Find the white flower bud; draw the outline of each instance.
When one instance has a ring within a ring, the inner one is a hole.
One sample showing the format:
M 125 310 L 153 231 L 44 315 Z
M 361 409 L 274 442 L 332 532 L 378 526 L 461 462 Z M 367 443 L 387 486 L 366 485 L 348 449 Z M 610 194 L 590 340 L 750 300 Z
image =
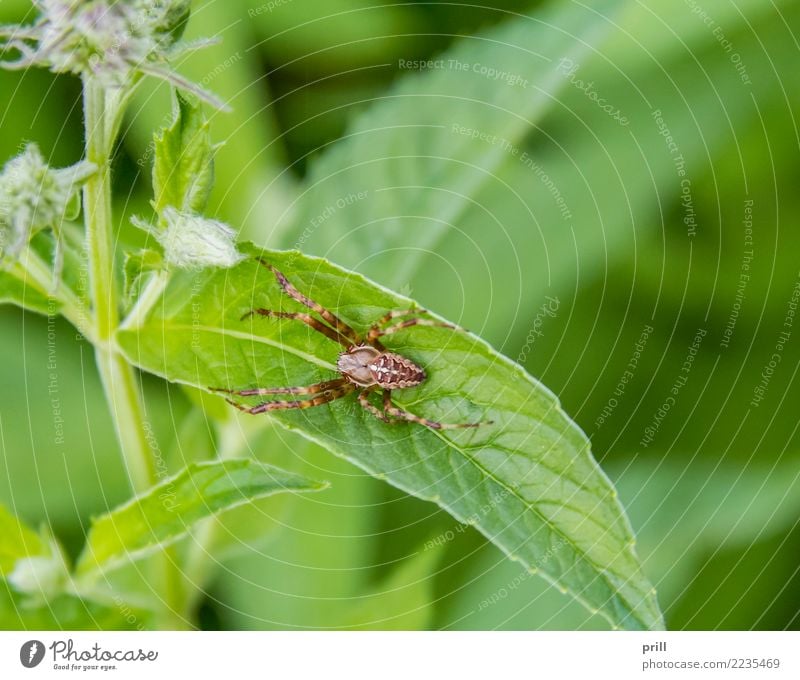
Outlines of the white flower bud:
M 15 258 L 35 233 L 47 227 L 58 229 L 70 209 L 74 206 L 80 184 L 96 170 L 94 164 L 83 162 L 66 169 L 52 169 L 45 161 L 37 146 L 32 143 L 27 145 L 23 152 L 6 163 L 0 176 L 0 228 L 6 248 L 4 253 Z
M 47 550 L 48 554 L 21 558 L 16 560 L 13 570 L 8 576 L 7 580 L 12 587 L 19 592 L 38 598 L 49 599 L 56 596 L 61 592 L 68 577 L 68 568 L 61 547 L 46 529 L 43 536 L 48 546 Z
M 34 65 L 46 66 L 53 71 L 94 76 L 103 86 L 121 88 L 133 84 L 137 73 L 145 73 L 168 81 L 177 87 L 191 91 L 218 108 L 226 108 L 222 102 L 199 86 L 183 78 L 168 67 L 167 61 L 181 52 L 174 45 L 182 32 L 189 15 L 190 0 L 35 0 L 41 14 L 33 25 L 0 27 L 0 37 L 7 38 L 6 49 L 19 51 L 20 56 L 16 61 L 0 62 L 5 68 L 23 68 Z M 201 47 L 212 43 L 206 40 L 193 46 Z
M 70 2 L 63 0 L 41 0 L 43 18 L 37 52 L 38 60 L 44 60 L 55 72 L 70 72 L 78 74 L 92 71 L 106 86 L 121 86 L 127 82 L 135 65 L 144 62 L 157 48 L 156 39 L 143 17 L 137 15 L 133 7 L 125 2 L 108 3 L 102 0 L 85 3 Z
M 165 260 L 169 265 L 182 269 L 201 267 L 211 267 L 230 268 L 246 257 L 237 251 L 235 244 L 235 231 L 225 224 L 192 213 L 180 211 L 169 205 L 162 213 L 166 225 L 165 229 L 158 229 L 134 218 L 135 225 L 148 231 L 157 239 L 164 249 Z
M 67 575 L 67 571 L 62 559 L 51 557 L 29 557 L 18 559 L 15 564 L 13 572 L 8 576 L 9 583 L 15 590 L 30 595 L 55 596 L 60 592 Z

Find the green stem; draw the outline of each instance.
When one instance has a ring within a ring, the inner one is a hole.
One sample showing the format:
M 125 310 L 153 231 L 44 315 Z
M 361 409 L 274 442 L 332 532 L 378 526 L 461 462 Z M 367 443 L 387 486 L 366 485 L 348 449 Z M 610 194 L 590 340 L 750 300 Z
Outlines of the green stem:
M 113 139 L 109 134 L 108 125 L 117 113 L 107 109 L 104 89 L 90 76 L 84 79 L 84 105 L 86 145 L 86 159 L 97 165 L 97 171 L 86 183 L 84 188 L 89 266 L 90 291 L 93 308 L 96 356 L 98 368 L 134 492 L 141 492 L 152 486 L 156 479 L 154 459 L 143 425 L 144 419 L 143 402 L 133 369 L 114 347 L 113 337 L 119 322 L 118 295 L 114 272 L 113 238 L 111 204 L 111 173 L 110 164 Z
M 96 165 L 97 171 L 84 185 L 84 205 L 86 213 L 86 220 L 90 276 L 90 288 L 98 340 L 108 342 L 112 336 L 118 319 L 116 288 L 113 267 L 113 256 L 110 169 L 112 143 L 107 134 L 107 119 L 112 116 L 106 107 L 105 90 L 91 77 L 84 79 L 84 111 L 86 159 Z
M 97 166 L 97 172 L 84 184 L 84 203 L 89 265 L 90 293 L 93 311 L 96 361 L 109 408 L 134 492 L 140 494 L 155 484 L 157 477 L 154 455 L 145 426 L 143 398 L 133 368 L 119 352 L 113 339 L 119 324 L 119 294 L 114 272 L 113 219 L 111 205 L 111 156 L 125 97 L 107 97 L 105 90 L 92 76 L 84 77 L 84 114 L 86 159 Z M 175 552 L 167 549 L 157 562 L 161 577 L 155 588 L 164 601 L 159 626 L 163 628 L 185 628 L 188 623 L 180 617 L 179 608 L 182 600 L 181 575 Z

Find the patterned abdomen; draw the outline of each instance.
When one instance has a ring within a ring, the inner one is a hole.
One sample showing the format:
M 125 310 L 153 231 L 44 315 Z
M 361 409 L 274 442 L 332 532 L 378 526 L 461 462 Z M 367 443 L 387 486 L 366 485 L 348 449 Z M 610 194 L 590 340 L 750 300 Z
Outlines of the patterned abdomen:
M 379 386 L 386 389 L 398 389 L 417 386 L 427 378 L 423 369 L 410 360 L 395 353 L 385 352 L 378 356 L 369 364 L 369 368 Z

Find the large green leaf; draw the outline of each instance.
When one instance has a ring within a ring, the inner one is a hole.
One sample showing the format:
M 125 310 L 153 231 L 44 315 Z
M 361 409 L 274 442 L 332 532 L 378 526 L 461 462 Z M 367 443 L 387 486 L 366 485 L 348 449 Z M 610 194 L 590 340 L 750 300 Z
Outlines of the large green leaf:
M 742 126 L 754 119 L 760 132 L 759 110 L 786 109 L 779 64 L 789 64 L 796 47 L 785 17 L 770 4 L 752 0 L 715 7 L 714 18 L 750 70 L 753 84 L 744 86 L 728 52 L 719 48 L 718 37 L 685 4 L 666 1 L 650 3 L 554 3 L 473 37 L 463 37 L 453 49 L 437 57 L 439 66 L 408 76 L 356 118 L 344 138 L 324 152 L 312 167 L 293 222 L 282 234 L 283 244 L 328 257 L 397 290 L 408 285 L 423 304 L 465 322 L 498 345 L 507 342 L 515 356 L 545 295 L 571 296 L 577 282 L 602 274 L 610 261 L 648 262 L 638 271 L 652 272 L 653 289 L 663 285 L 663 273 L 675 269 L 661 251 L 641 257 L 642 235 L 652 231 L 660 246 L 665 199 L 682 219 L 680 175 L 653 114 L 658 109 L 678 144 L 693 182 L 721 149 L 731 149 L 731 159 L 714 165 L 713 171 L 742 169 L 739 145 Z M 515 87 L 472 70 L 455 70 L 449 63 L 489 66 L 498 73 L 519 74 L 530 86 Z M 592 84 L 591 92 L 624 111 L 631 124 L 621 125 L 594 102 L 580 84 Z M 688 249 L 709 235 L 717 235 L 717 198 L 708 203 L 715 226 L 688 240 L 685 227 L 674 236 Z M 565 76 L 562 58 L 578 66 L 574 78 Z M 684 286 L 667 286 L 659 295 L 678 296 Z M 687 303 L 704 307 L 705 300 L 696 297 Z M 716 268 L 705 268 L 714 281 Z
M 144 557 L 185 537 L 196 522 L 259 498 L 283 491 L 312 491 L 325 486 L 300 476 L 246 458 L 191 464 L 175 476 L 160 483 L 144 494 L 93 521 L 86 545 L 76 567 L 76 573 L 80 576 L 114 568 L 131 560 Z
M 358 263 L 363 272 L 396 287 L 405 282 L 418 265 L 475 205 L 475 198 L 482 188 L 495 182 L 495 173 L 510 155 L 520 157 L 522 141 L 553 103 L 555 94 L 569 83 L 559 69 L 559 57 L 581 61 L 609 30 L 610 22 L 598 19 L 598 12 L 624 4 L 617 0 L 602 0 L 590 9 L 571 3 L 531 16 L 517 16 L 486 35 L 461 40 L 455 49 L 435 58 L 423 74 L 405 78 L 355 123 L 344 143 L 337 144 L 314 164 L 308 187 L 300 199 L 297 218 L 283 237 L 285 243 L 304 246 L 348 265 Z M 527 214 L 524 222 L 535 229 L 534 216 Z M 484 224 L 494 228 L 491 216 L 484 213 Z
M 653 589 L 640 571 L 631 530 L 611 484 L 592 458 L 587 438 L 561 409 L 555 396 L 520 368 L 470 333 L 422 325 L 387 338 L 387 345 L 423 365 L 430 377 L 416 388 L 395 393 L 399 404 L 420 415 L 446 422 L 494 421 L 492 425 L 473 429 L 437 432 L 414 424 L 388 425 L 359 409 L 351 397 L 323 407 L 280 413 L 278 420 L 409 493 L 437 503 L 461 521 L 473 524 L 511 557 L 571 593 L 592 610 L 598 610 L 616 626 L 630 628 L 659 628 L 662 624 Z M 259 256 L 281 269 L 298 288 L 337 312 L 361 331 L 389 310 L 409 308 L 411 301 L 320 259 L 306 257 L 296 252 L 264 252 L 242 245 L 254 257 L 230 270 L 177 273 L 159 300 L 137 327 L 123 327 L 117 338 L 122 349 L 137 366 L 172 380 L 206 388 L 301 385 L 333 377 L 338 346 L 299 322 L 252 317 L 242 321 L 243 314 L 255 307 L 295 309 L 298 305 L 283 295 L 272 274 L 254 259 Z
M 640 536 L 640 552 L 650 574 L 656 579 L 665 605 L 671 606 L 684 592 L 709 554 L 715 554 L 725 549 L 742 549 L 774 536 L 789 535 L 800 515 L 800 464 L 791 460 L 768 464 L 756 459 L 746 463 L 733 462 L 724 458 L 714 461 L 698 456 L 689 461 L 664 459 L 638 461 L 636 465 L 616 464 L 612 473 Z

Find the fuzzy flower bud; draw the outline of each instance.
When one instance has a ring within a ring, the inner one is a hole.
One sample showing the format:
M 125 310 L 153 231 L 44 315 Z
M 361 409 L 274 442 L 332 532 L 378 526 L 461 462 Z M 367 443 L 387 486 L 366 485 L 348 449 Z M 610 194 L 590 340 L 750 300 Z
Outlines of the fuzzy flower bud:
M 45 557 L 30 557 L 17 560 L 13 571 L 7 579 L 14 589 L 25 594 L 48 596 L 54 596 L 59 593 L 68 574 L 63 560 Z
M 7 162 L 0 176 L 0 231 L 5 255 L 15 259 L 35 233 L 47 227 L 58 230 L 63 220 L 79 210 L 78 188 L 95 170 L 95 166 L 87 161 L 64 169 L 52 169 L 46 162 L 37 146 L 31 142 L 21 154 Z
M 61 592 L 69 574 L 67 565 L 61 547 L 47 531 L 44 536 L 49 545 L 46 549 L 46 554 L 21 558 L 15 562 L 13 570 L 8 576 L 7 581 L 18 592 L 32 596 L 35 600 L 53 598 Z
M 136 226 L 150 232 L 163 247 L 165 259 L 168 265 L 182 269 L 209 267 L 230 268 L 245 258 L 235 247 L 235 232 L 228 226 L 221 222 L 213 220 L 188 212 L 180 211 L 169 205 L 162 214 L 166 227 L 161 230 L 137 219 L 133 219 Z
M 41 14 L 33 25 L 0 27 L 0 37 L 7 38 L 6 48 L 16 50 L 21 56 L 15 61 L 2 63 L 7 68 L 23 68 L 34 65 L 45 66 L 55 72 L 94 76 L 104 87 L 119 88 L 129 86 L 140 72 L 169 81 L 177 87 L 191 91 L 218 108 L 225 108 L 221 102 L 198 86 L 184 79 L 169 68 L 167 61 L 182 52 L 174 47 L 189 17 L 190 0 L 34 0 Z M 212 41 L 201 41 L 185 49 L 207 46 Z

